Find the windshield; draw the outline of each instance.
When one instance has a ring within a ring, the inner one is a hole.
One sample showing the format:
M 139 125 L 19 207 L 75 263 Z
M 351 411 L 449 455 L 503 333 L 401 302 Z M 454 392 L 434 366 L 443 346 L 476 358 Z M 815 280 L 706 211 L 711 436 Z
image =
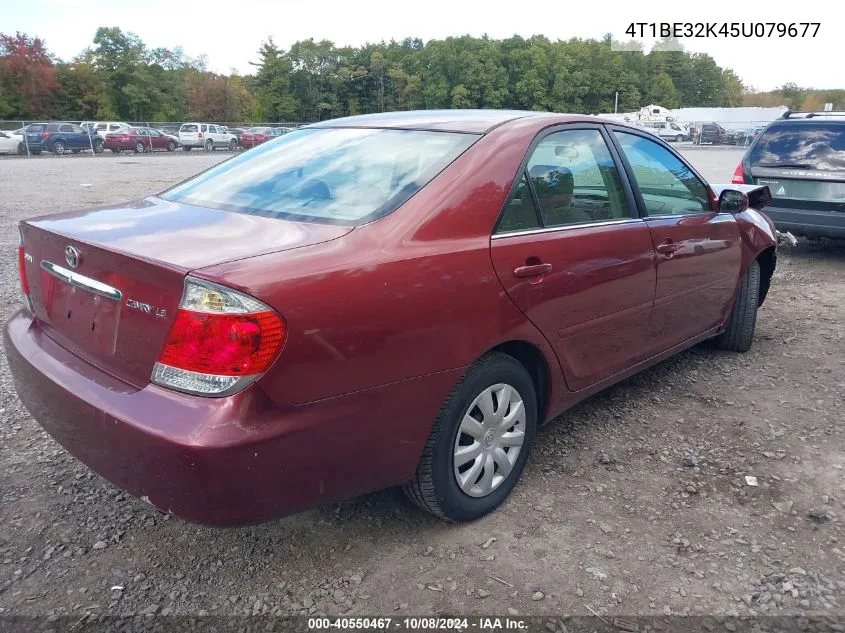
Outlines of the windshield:
M 286 134 L 225 162 L 162 194 L 166 200 L 214 208 L 293 220 L 357 225 L 385 215 L 397 208 L 420 189 L 478 139 L 478 135 L 436 132 L 376 129 L 310 128 Z
M 752 166 L 763 167 L 783 167 L 800 166 L 800 168 L 827 171 L 845 170 L 845 125 L 838 123 L 815 123 L 797 122 L 790 124 L 773 125 L 766 129 L 752 149 L 749 159 Z

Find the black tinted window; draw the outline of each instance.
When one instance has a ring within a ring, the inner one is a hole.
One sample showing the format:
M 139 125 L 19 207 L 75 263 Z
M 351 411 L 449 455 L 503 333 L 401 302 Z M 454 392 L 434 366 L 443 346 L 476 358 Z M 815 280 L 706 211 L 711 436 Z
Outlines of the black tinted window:
M 498 228 L 497 233 L 504 233 L 536 229 L 540 227 L 536 211 L 531 196 L 525 174 L 523 173 L 514 196 L 508 204 L 504 212 Z
M 785 166 L 826 171 L 837 170 L 845 170 L 845 125 L 834 122 L 795 122 L 772 125 L 765 130 L 751 151 L 749 159 L 752 166 L 764 167 L 769 166 L 774 167 Z

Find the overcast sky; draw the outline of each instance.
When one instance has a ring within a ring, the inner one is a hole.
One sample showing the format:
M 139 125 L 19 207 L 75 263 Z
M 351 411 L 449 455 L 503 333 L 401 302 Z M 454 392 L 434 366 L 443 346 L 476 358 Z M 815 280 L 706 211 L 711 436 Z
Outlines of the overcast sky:
M 465 34 L 503 38 L 516 34 L 526 37 L 539 33 L 551 39 L 598 38 L 609 31 L 618 39 L 628 38 L 624 33 L 630 22 L 822 22 L 816 38 L 730 39 L 686 39 L 682 41 L 687 51 L 709 53 L 720 66 L 732 68 L 746 84 L 766 91 L 788 82 L 815 88 L 844 88 L 845 76 L 841 67 L 843 46 L 831 12 L 823 3 L 777 3 L 746 0 L 670 1 L 616 0 L 497 3 L 491 0 L 426 0 L 418 2 L 374 0 L 242 0 L 223 2 L 216 0 L 146 0 L 142 3 L 114 0 L 0 0 L 0 32 L 20 31 L 46 39 L 50 51 L 67 60 L 89 45 L 98 26 L 115 26 L 137 33 L 149 47 L 174 47 L 180 44 L 189 56 L 208 55 L 211 70 L 223 73 L 233 68 L 244 74 L 253 71 L 248 61 L 254 61 L 261 41 L 270 35 L 284 49 L 301 38 L 328 39 L 339 45 L 359 45 L 368 42 L 418 36 L 425 41 Z

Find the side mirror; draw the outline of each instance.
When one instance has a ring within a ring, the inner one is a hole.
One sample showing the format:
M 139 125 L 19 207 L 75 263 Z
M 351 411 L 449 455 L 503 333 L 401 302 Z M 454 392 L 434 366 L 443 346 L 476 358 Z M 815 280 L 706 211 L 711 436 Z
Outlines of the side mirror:
M 724 189 L 719 196 L 719 211 L 726 212 L 734 214 L 742 212 L 749 208 L 749 200 L 747 194 L 741 191 L 734 189 Z

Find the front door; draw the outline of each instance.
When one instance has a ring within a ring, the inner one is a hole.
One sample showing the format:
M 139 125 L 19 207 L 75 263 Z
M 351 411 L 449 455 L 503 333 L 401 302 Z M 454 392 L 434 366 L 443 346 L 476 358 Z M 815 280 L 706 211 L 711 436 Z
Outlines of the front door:
M 644 341 L 649 326 L 655 283 L 654 251 L 647 224 L 637 216 L 630 186 L 621 178 L 601 127 L 577 125 L 545 133 L 534 146 L 510 196 L 491 241 L 491 256 L 498 278 L 513 302 L 541 331 L 554 348 L 571 391 L 582 390 L 625 369 L 648 355 Z
M 740 231 L 732 214 L 717 212 L 715 199 L 710 189 L 683 160 L 665 146 L 635 132 L 616 128 L 614 135 L 628 163 L 630 176 L 639 192 L 638 203 L 652 236 L 657 257 L 657 276 L 652 337 L 665 349 L 684 342 L 721 323 L 737 287 L 742 254 Z

